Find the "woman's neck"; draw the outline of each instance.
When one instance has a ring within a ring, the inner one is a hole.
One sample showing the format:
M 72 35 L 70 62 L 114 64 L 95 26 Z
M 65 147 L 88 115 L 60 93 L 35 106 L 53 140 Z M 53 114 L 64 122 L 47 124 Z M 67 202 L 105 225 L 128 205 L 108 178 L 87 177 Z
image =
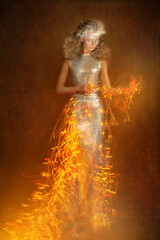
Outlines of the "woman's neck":
M 91 54 L 89 53 L 83 53 L 80 55 L 85 56 L 89 56 Z
M 82 55 L 90 55 L 91 53 L 91 51 L 90 51 L 84 47 L 82 53 Z

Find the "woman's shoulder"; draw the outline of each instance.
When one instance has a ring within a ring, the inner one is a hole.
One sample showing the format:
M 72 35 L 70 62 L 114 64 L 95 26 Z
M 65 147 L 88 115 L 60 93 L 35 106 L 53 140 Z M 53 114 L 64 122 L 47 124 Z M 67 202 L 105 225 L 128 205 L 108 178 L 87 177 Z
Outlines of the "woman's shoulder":
M 70 63 L 70 60 L 68 59 L 64 59 L 62 65 L 65 67 L 69 67 Z
M 63 62 L 63 64 L 68 65 L 69 63 L 69 59 L 64 59 Z
M 67 59 L 66 58 L 67 63 L 65 64 L 68 64 L 69 67 L 72 68 L 77 64 L 78 61 L 79 63 L 80 56 L 78 55 L 73 58 Z
M 63 62 L 63 67 L 66 68 L 72 68 L 74 64 L 76 58 L 73 58 L 69 59 L 65 58 Z
M 101 59 L 102 64 L 107 64 L 107 60 L 103 58 L 104 59 Z
M 68 59 L 64 59 L 62 65 L 62 69 L 67 71 L 69 67 L 69 63 Z
M 104 67 L 108 66 L 108 62 L 107 59 L 103 59 L 105 58 L 101 59 L 101 66 Z

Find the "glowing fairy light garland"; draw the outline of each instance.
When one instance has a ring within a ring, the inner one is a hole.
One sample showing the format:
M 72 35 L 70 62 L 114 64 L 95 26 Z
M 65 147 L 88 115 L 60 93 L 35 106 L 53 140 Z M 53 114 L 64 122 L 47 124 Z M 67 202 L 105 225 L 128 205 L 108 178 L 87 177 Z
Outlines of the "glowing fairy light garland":
M 9 239 L 14 240 L 51 240 L 70 239 L 74 236 L 78 236 L 77 234 L 79 223 L 84 221 L 86 215 L 90 213 L 90 225 L 95 229 L 101 226 L 108 226 L 110 218 L 112 214 L 112 199 L 116 193 L 117 185 L 116 175 L 114 171 L 111 151 L 112 145 L 112 136 L 110 126 L 114 124 L 115 118 L 109 104 L 105 111 L 106 116 L 110 114 L 110 122 L 106 117 L 104 124 L 105 129 L 102 133 L 104 144 L 95 147 L 102 149 L 101 153 L 103 158 L 103 163 L 92 168 L 90 164 L 92 160 L 90 154 L 80 146 L 79 140 L 81 133 L 77 128 L 76 111 L 78 111 L 78 103 L 73 96 L 64 109 L 63 113 L 58 122 L 61 126 L 57 125 L 51 137 L 49 151 L 44 163 L 45 169 L 41 174 L 42 178 L 41 182 L 37 183 L 37 190 L 32 194 L 32 198 L 28 202 L 28 204 L 22 204 L 23 208 L 19 214 L 17 220 L 6 223 L 4 228 L 10 235 Z M 128 111 L 133 101 L 133 97 L 135 93 L 140 92 L 142 78 L 131 76 L 130 85 L 128 88 L 118 88 L 112 95 L 109 89 L 103 88 L 103 98 L 109 100 L 113 107 L 118 109 L 126 114 L 125 122 L 130 120 Z M 92 181 L 93 183 L 92 198 L 88 200 L 86 195 Z M 86 109 L 84 106 L 84 114 L 90 115 L 89 106 Z M 90 141 L 88 138 L 86 141 Z
M 139 94 L 142 89 L 142 81 L 143 77 L 141 76 L 135 76 L 134 78 L 132 74 L 131 76 L 130 83 L 129 87 L 120 87 L 116 89 L 113 91 L 104 87 L 103 87 L 102 93 L 103 91 L 103 96 L 104 100 L 105 98 L 109 99 L 112 103 L 111 104 L 114 108 L 118 109 L 122 112 L 124 112 L 126 117 L 125 116 L 124 122 L 129 121 L 130 121 L 129 112 L 129 110 L 131 106 L 132 103 L 133 105 L 133 98 L 136 93 L 138 93 Z

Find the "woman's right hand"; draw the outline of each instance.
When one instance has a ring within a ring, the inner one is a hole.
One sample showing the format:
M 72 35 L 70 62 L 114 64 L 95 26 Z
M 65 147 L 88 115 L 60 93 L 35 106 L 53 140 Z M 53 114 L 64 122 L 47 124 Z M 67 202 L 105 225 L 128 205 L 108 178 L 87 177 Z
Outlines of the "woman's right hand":
M 94 89 L 93 90 L 93 85 L 89 84 L 85 84 L 80 86 L 79 85 L 78 91 L 79 93 L 86 94 L 91 94 L 92 93 Z

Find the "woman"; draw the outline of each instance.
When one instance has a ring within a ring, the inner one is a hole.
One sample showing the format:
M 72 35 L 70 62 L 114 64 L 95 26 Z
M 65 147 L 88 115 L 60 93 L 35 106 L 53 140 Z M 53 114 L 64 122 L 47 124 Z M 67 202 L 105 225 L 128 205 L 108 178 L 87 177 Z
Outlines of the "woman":
M 37 184 L 39 189 L 34 192 L 28 204 L 24 204 L 25 209 L 19 215 L 18 219 L 12 223 L 6 223 L 6 229 L 11 235 L 12 239 L 20 239 L 43 240 L 53 239 L 57 240 L 64 239 L 68 240 L 75 239 L 82 239 L 80 235 L 89 229 L 96 230 L 109 225 L 111 214 L 112 216 L 112 199 L 116 191 L 116 183 L 111 154 L 112 138 L 110 128 L 110 124 L 114 123 L 114 116 L 109 105 L 109 101 L 113 95 L 116 100 L 114 103 L 116 107 L 121 109 L 122 105 L 120 99 L 115 97 L 125 89 L 115 89 L 111 87 L 107 72 L 107 64 L 105 58 L 105 52 L 103 48 L 103 41 L 102 36 L 105 32 L 102 21 L 92 20 L 87 20 L 79 25 L 77 29 L 65 40 L 64 46 L 64 54 L 66 59 L 63 64 L 58 81 L 57 90 L 58 94 L 67 94 L 71 93 L 72 97 L 66 105 L 62 114 L 54 130 L 50 140 L 48 155 L 44 163 L 48 167 L 41 175 L 46 178 Z M 133 80 L 131 87 L 124 90 L 124 97 L 126 94 L 126 101 L 123 101 L 124 105 L 123 111 L 129 106 L 138 85 Z M 70 73 L 72 77 L 72 86 L 66 86 L 67 77 Z M 102 101 L 102 96 L 108 100 Z
M 71 208 L 74 213 L 72 213 L 74 218 L 76 214 L 81 216 L 83 222 L 88 222 L 88 227 L 95 229 L 105 225 L 108 225 L 111 214 L 111 201 L 113 193 L 115 193 L 115 176 L 111 169 L 112 168 L 111 159 L 109 140 L 111 140 L 111 136 L 110 132 L 105 133 L 104 122 L 104 112 L 100 89 L 108 89 L 111 94 L 116 91 L 111 87 L 107 72 L 107 64 L 104 55 L 103 43 L 102 36 L 105 32 L 103 24 L 101 21 L 93 20 L 87 20 L 79 25 L 77 29 L 66 39 L 63 47 L 66 59 L 63 64 L 57 84 L 57 93 L 62 94 L 72 93 L 73 95 L 67 108 L 69 110 L 68 119 L 72 118 L 73 119 L 68 128 L 69 129 L 69 136 L 76 132 L 76 140 L 74 137 L 74 140 L 77 144 L 76 148 L 79 150 L 80 154 L 73 157 L 73 160 L 75 158 L 80 165 L 78 170 L 75 175 L 76 181 L 76 188 L 74 183 L 74 189 L 71 195 L 72 201 Z M 72 79 L 72 86 L 66 86 L 66 80 L 70 72 Z M 76 226 L 81 225 L 78 219 L 78 225 L 76 222 Z M 111 119 L 113 120 L 113 114 L 110 115 Z M 76 163 L 75 168 L 77 169 Z M 70 147 L 72 148 L 72 143 Z

